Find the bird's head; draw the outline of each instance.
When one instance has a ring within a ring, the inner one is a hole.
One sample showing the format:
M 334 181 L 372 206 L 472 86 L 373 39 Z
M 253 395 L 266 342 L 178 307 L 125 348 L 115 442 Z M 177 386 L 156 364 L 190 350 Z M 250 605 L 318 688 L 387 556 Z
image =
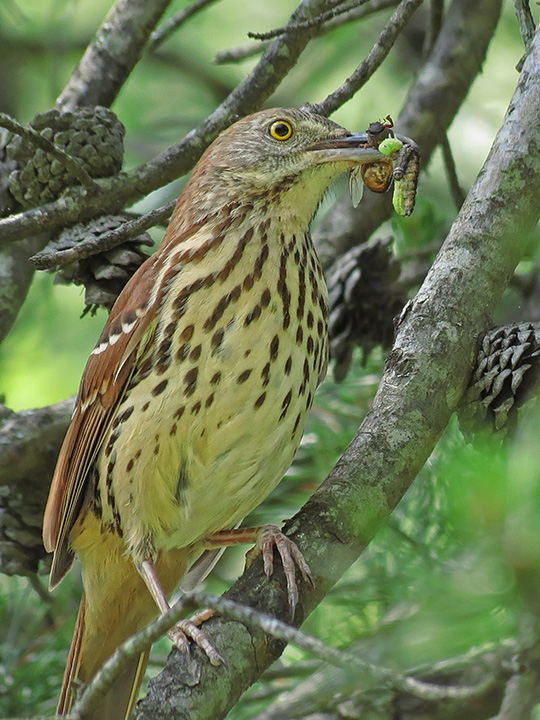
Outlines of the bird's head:
M 256 113 L 240 120 L 221 133 L 203 155 L 193 172 L 191 180 L 186 189 L 189 196 L 190 186 L 201 190 L 209 209 L 236 200 L 243 202 L 274 202 L 286 214 L 295 213 L 302 222 L 308 222 L 315 211 L 322 196 L 337 175 L 363 163 L 375 161 L 381 157 L 379 151 L 366 146 L 366 133 L 353 134 L 327 118 L 305 110 L 275 108 Z

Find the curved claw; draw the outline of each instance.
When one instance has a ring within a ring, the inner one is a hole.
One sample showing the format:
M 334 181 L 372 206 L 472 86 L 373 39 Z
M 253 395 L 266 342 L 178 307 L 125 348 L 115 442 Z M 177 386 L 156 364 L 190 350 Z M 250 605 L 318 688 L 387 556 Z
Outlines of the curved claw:
M 202 623 L 214 615 L 215 611 L 207 609 L 195 614 L 191 619 L 180 621 L 168 632 L 168 636 L 176 647 L 183 652 L 189 654 L 191 640 L 204 651 L 212 665 L 217 666 L 224 664 L 224 660 L 214 647 L 204 632 L 199 627 Z
M 274 525 L 263 525 L 258 530 L 256 544 L 246 555 L 246 568 L 250 566 L 258 556 L 262 555 L 264 570 L 267 577 L 271 577 L 274 568 L 273 549 L 276 548 L 280 556 L 287 584 L 287 592 L 291 616 L 293 618 L 298 601 L 298 589 L 296 579 L 296 566 L 298 567 L 305 581 L 314 584 L 310 569 L 297 545 L 291 540 Z

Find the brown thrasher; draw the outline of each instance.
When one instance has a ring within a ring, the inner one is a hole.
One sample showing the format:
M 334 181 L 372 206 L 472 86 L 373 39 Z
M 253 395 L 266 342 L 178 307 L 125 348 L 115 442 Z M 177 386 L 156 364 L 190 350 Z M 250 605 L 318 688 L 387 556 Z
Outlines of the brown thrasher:
M 58 460 L 44 520 L 44 545 L 54 553 L 50 584 L 56 586 L 68 570 L 75 554 L 81 559 L 84 590 L 58 708 L 59 715 L 70 711 L 76 690 L 88 682 L 120 643 L 168 606 L 167 598 L 192 566 L 203 577 L 219 547 L 239 542 L 257 541 L 255 554 L 262 553 L 267 573 L 271 573 L 273 545 L 279 550 L 286 572 L 291 606 L 296 602 L 294 561 L 307 576 L 307 567 L 295 545 L 273 527 L 234 529 L 275 487 L 290 464 L 299 443 L 316 388 L 325 375 L 327 363 L 326 287 L 309 234 L 309 224 L 326 189 L 338 174 L 382 156 L 366 144 L 366 135 L 351 133 L 324 117 L 294 109 L 271 109 L 243 118 L 220 135 L 203 155 L 182 192 L 159 250 L 139 268 L 121 293 L 84 371 L 74 413 Z M 126 718 L 132 710 L 147 660 L 146 652 L 123 673 L 94 715 L 101 720 Z M 198 628 L 184 620 L 173 633 L 177 646 L 187 648 L 189 636 L 201 645 L 215 664 L 220 657 Z

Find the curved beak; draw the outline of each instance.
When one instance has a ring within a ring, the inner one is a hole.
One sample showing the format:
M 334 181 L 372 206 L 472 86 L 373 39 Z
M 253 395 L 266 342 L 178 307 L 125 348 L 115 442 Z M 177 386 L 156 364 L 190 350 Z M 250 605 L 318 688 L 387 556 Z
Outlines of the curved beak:
M 316 144 L 307 148 L 307 151 L 317 154 L 317 160 L 322 163 L 329 162 L 347 161 L 358 165 L 376 161 L 384 156 L 379 151 L 368 144 L 368 138 L 366 132 L 360 132 L 343 137 L 326 140 Z

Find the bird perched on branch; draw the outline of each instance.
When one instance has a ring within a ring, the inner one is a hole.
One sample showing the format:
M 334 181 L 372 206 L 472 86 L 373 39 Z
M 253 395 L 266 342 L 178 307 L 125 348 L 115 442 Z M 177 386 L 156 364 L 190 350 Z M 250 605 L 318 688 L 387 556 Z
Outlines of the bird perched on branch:
M 90 680 L 120 643 L 169 606 L 167 598 L 190 568 L 208 569 L 204 554 L 237 542 L 256 542 L 251 558 L 260 553 L 270 574 L 274 545 L 282 557 L 292 609 L 297 597 L 294 564 L 307 576 L 309 571 L 296 546 L 274 527 L 234 529 L 273 490 L 287 469 L 299 444 L 315 390 L 327 371 L 327 291 L 308 228 L 324 192 L 338 174 L 382 156 L 366 144 L 365 134 L 354 135 L 328 119 L 306 111 L 274 108 L 243 118 L 220 135 L 202 156 L 180 196 L 164 238 L 157 252 L 141 266 L 121 293 L 84 371 L 75 409 L 55 470 L 44 522 L 44 544 L 54 554 L 50 583 L 56 587 L 77 555 L 81 561 L 84 590 L 58 709 L 60 715 L 70 711 L 76 692 Z M 148 656 L 144 654 L 123 672 L 94 715 L 101 720 L 126 718 L 132 710 Z M 175 644 L 184 649 L 194 639 L 217 665 L 221 659 L 197 625 L 185 620 L 172 631 Z

